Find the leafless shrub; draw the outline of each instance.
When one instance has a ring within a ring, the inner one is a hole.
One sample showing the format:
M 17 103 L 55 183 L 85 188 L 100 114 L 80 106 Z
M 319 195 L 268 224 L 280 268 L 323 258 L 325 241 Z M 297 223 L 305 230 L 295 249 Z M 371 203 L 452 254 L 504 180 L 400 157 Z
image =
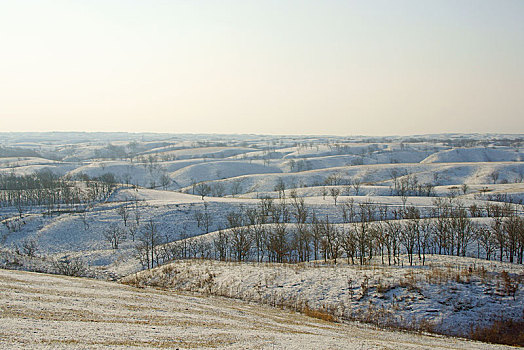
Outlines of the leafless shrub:
M 82 259 L 78 258 L 72 258 L 64 257 L 64 258 L 54 261 L 53 264 L 54 271 L 58 274 L 69 276 L 83 277 L 88 276 L 88 267 Z
M 501 274 L 501 278 L 503 283 L 504 291 L 506 295 L 511 296 L 515 299 L 516 297 L 516 293 L 519 287 L 519 281 L 511 277 L 508 272 L 504 270 Z
M 361 286 L 361 292 L 360 299 L 365 298 L 363 297 L 367 296 L 369 289 L 369 276 L 365 275 L 362 281 Z
M 381 294 L 384 294 L 391 290 L 393 287 L 392 285 L 385 283 L 380 279 L 379 279 L 377 284 L 376 285 L 376 291 Z
M 37 243 L 35 239 L 25 239 L 22 243 L 22 253 L 25 255 L 32 257 L 36 256 L 36 254 L 38 251 L 38 247 Z
M 399 285 L 400 287 L 407 288 L 410 290 L 417 290 L 419 289 L 416 284 L 417 284 L 417 281 L 414 274 L 412 270 L 409 271 L 409 272 L 405 274 L 403 278 L 400 280 Z

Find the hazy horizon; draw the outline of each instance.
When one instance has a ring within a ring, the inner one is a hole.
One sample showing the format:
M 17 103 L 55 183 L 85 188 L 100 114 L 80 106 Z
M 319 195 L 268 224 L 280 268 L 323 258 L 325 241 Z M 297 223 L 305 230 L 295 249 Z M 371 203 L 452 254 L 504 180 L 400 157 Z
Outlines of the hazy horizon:
M 378 136 L 453 133 L 524 133 L 524 2 L 516 0 L 491 1 L 481 0 L 449 1 L 303 1 L 169 1 L 149 2 L 116 0 L 104 1 L 65 1 L 35 0 L 0 3 L 0 31 L 4 34 L 0 40 L 4 53 L 0 57 L 0 131 L 27 132 L 61 131 L 297 135 L 369 135 Z

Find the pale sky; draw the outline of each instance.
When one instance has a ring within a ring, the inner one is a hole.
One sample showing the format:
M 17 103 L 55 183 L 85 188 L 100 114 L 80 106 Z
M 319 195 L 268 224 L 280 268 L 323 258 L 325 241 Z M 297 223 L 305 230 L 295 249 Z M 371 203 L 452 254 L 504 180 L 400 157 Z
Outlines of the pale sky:
M 46 1 L 0 0 L 0 131 L 111 131 L 193 133 L 254 133 L 287 134 L 380 135 L 450 132 L 495 132 L 524 133 L 524 0 L 422 0 L 402 1 L 296 0 L 147 1 L 129 0 L 53 0 Z

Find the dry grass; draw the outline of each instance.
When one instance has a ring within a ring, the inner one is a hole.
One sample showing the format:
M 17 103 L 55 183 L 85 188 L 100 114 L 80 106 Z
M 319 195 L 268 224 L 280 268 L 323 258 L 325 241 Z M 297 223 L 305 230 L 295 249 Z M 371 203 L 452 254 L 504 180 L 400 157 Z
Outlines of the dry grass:
M 512 278 L 504 269 L 501 274 L 501 278 L 503 283 L 504 289 L 504 293 L 509 296 L 512 296 L 515 300 L 515 296 L 517 291 L 519 287 L 519 280 L 515 278 L 516 279 Z
M 426 318 L 422 318 L 419 322 L 414 329 L 416 329 L 421 332 L 435 333 L 435 327 L 436 326 L 434 322 Z
M 465 284 L 474 283 L 483 286 L 487 291 L 503 297 L 514 296 L 522 282 L 522 276 L 514 273 L 487 271 L 484 266 L 475 264 L 458 266 L 449 265 L 405 270 L 400 280 L 384 277 L 385 270 L 371 266 L 359 267 L 355 269 L 362 275 L 356 280 L 351 276 L 347 276 L 348 299 L 336 305 L 317 305 L 310 307 L 307 301 L 296 295 L 286 295 L 270 290 L 280 273 L 293 274 L 299 273 L 311 266 L 304 264 L 296 265 L 267 263 L 259 265 L 266 267 L 285 267 L 284 272 L 268 270 L 264 272 L 255 288 L 257 293 L 251 294 L 236 285 L 225 285 L 217 284 L 218 273 L 211 267 L 195 271 L 190 269 L 192 262 L 187 262 L 176 265 L 165 266 L 154 270 L 158 274 L 144 273 L 136 274 L 127 279 L 127 284 L 138 286 L 150 285 L 158 288 L 191 291 L 260 303 L 283 309 L 293 310 L 315 318 L 330 322 L 336 322 L 340 320 L 356 320 L 392 329 L 401 329 L 418 332 L 440 333 L 438 321 L 430 315 L 425 317 L 403 317 L 395 311 L 398 306 L 396 293 L 391 295 L 387 294 L 391 290 L 398 288 L 400 295 L 406 291 L 417 292 L 418 300 L 425 297 L 421 294 L 424 283 L 443 285 L 444 288 L 454 288 L 456 283 Z M 476 330 L 467 334 L 485 341 L 508 343 L 503 337 L 505 324 L 500 322 L 491 326 Z M 387 307 L 367 298 L 373 290 L 380 299 L 392 299 L 391 306 Z M 358 300 L 360 305 L 365 300 L 369 302 L 366 307 L 354 309 L 351 304 Z M 518 327 L 523 327 L 524 323 L 513 323 Z M 500 339 L 495 336 L 498 331 L 502 334 Z M 522 335 L 518 332 L 516 340 Z
M 390 284 L 386 283 L 385 284 L 379 276 L 376 286 L 376 291 L 381 294 L 384 294 L 394 288 L 395 287 Z
M 518 321 L 501 319 L 486 327 L 479 327 L 471 332 L 471 338 L 477 340 L 485 342 L 511 345 L 516 346 L 524 346 L 524 320 Z
M 312 309 L 306 305 L 301 311 L 307 316 L 323 320 L 329 322 L 335 322 L 336 320 L 334 316 L 324 310 L 320 310 Z
M 399 285 L 400 287 L 405 288 L 406 288 L 411 291 L 418 291 L 419 287 L 417 285 L 417 277 L 414 272 L 413 270 L 409 270 L 409 271 L 405 273 L 404 277 L 400 279 Z
M 478 281 L 484 284 L 494 283 L 498 279 L 501 283 L 508 287 L 508 291 L 515 287 L 515 282 L 518 286 L 519 276 L 513 277 L 503 270 L 501 273 L 493 272 L 489 273 L 484 266 L 469 265 L 469 266 L 462 268 L 450 266 L 443 267 L 433 266 L 426 270 L 425 271 L 425 279 L 427 283 L 434 284 L 447 284 L 451 282 L 458 283 L 467 284 L 473 281 Z M 411 278 L 407 278 L 406 284 L 409 284 Z

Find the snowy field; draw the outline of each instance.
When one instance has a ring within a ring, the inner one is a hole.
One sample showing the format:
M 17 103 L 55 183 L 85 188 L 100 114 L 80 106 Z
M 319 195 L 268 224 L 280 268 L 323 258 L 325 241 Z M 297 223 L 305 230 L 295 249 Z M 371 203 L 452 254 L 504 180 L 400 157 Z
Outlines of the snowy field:
M 232 298 L 299 310 L 307 309 L 321 310 L 339 320 L 357 320 L 389 327 L 431 331 L 449 335 L 466 336 L 476 327 L 486 327 L 502 317 L 521 319 L 524 306 L 524 292 L 521 288 L 513 294 L 507 288 L 524 282 L 524 270 L 522 266 L 457 257 L 428 256 L 426 266 L 408 267 L 407 258 L 402 263 L 405 267 L 381 265 L 378 259 L 364 266 L 350 265 L 344 262 L 327 264 L 320 262 L 296 264 L 262 264 L 193 260 L 183 260 L 124 278 L 125 283 L 154 286 L 172 290 L 182 290 L 226 296 Z M 506 276 L 502 271 L 510 272 Z
M 468 335 L 478 325 L 487 325 L 502 317 L 521 322 L 524 308 L 523 264 L 524 239 L 517 226 L 524 215 L 524 135 L 476 134 L 454 134 L 378 137 L 129 134 L 119 133 L 0 133 L 0 268 L 72 274 L 183 291 L 226 296 L 237 301 L 142 290 L 94 281 L 3 272 L 6 282 L 17 276 L 19 292 L 38 293 L 38 287 L 52 280 L 63 286 L 77 283 L 82 302 L 93 303 L 92 321 L 86 330 L 79 326 L 86 316 L 72 309 L 73 317 L 63 316 L 65 296 L 43 287 L 41 296 L 32 294 L 23 308 L 31 317 L 12 315 L 0 341 L 22 342 L 21 332 L 35 325 L 36 300 L 45 300 L 48 313 L 35 340 L 50 348 L 71 346 L 95 329 L 98 322 L 117 323 L 102 305 L 110 305 L 111 289 L 132 299 L 141 293 L 196 307 L 195 300 L 207 305 L 220 325 L 206 329 L 201 322 L 181 331 L 182 323 L 161 325 L 171 332 L 184 335 L 179 347 L 221 347 L 258 348 L 318 348 L 327 343 L 333 348 L 441 347 L 443 339 L 375 331 L 366 327 L 321 323 L 294 314 L 242 303 L 249 302 L 293 309 L 323 311 L 341 321 L 360 320 L 383 326 L 428 330 L 453 335 Z M 137 310 L 136 333 L 129 346 L 172 346 L 171 339 L 153 341 L 155 331 L 148 323 L 163 310 L 148 314 L 144 304 L 128 305 L 114 299 L 117 315 Z M 122 346 L 123 329 L 100 328 L 103 340 L 91 339 L 81 346 Z M 271 343 L 257 338 L 256 319 L 267 311 L 274 322 L 264 328 Z M 407 248 L 419 253 L 422 246 L 428 263 L 408 267 Z M 230 313 L 241 331 L 237 337 L 223 334 Z M 393 267 L 381 261 L 381 255 L 393 247 Z M 365 228 L 358 225 L 367 207 L 374 210 Z M 75 331 L 58 334 L 60 317 Z M 288 334 L 274 327 L 279 317 L 290 327 Z M 88 297 L 88 284 L 99 286 L 101 295 Z M 16 294 L 2 294 L 5 311 L 9 299 L 21 301 Z M 380 234 L 389 228 L 397 228 L 395 240 Z M 199 318 L 196 314 L 178 315 L 189 324 Z M 358 233 L 365 229 L 369 237 L 356 245 Z M 473 344 L 452 340 L 457 348 L 471 348 Z M 248 324 L 239 321 L 243 313 L 250 313 Z M 229 260 L 225 262 L 194 259 L 203 257 Z M 199 333 L 217 341 L 207 345 Z M 323 224 L 327 231 L 311 237 Z M 354 327 L 364 334 L 353 339 Z M 408 229 L 415 230 L 418 236 L 407 237 Z M 350 254 L 354 254 L 355 265 L 348 264 Z M 299 341 L 300 334 L 316 335 Z M 166 263 L 153 271 L 139 272 Z M 180 309 L 164 311 L 173 316 Z M 369 336 L 382 340 L 369 343 Z M 228 309 L 224 314 L 214 304 Z M 433 255 L 443 249 L 447 255 Z M 54 306 L 63 313 L 50 311 Z
M 130 287 L 115 283 L 86 279 L 13 271 L 0 270 L 0 348 L 7 349 L 154 349 L 160 348 L 186 349 L 379 349 L 505 349 L 510 347 L 486 344 L 458 339 L 380 330 L 367 326 L 354 323 L 343 324 L 327 322 L 289 311 L 221 298 Z

